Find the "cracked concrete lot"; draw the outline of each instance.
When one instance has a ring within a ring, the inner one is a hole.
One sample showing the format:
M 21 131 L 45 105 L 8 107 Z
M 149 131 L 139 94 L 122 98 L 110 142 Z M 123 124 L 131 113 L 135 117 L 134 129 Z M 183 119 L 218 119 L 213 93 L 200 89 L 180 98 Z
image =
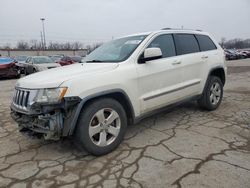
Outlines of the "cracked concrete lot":
M 9 106 L 14 85 L 17 80 L 0 80 L 0 187 L 105 187 L 109 188 L 116 187 L 146 187 L 150 188 L 173 187 L 199 187 L 214 188 L 218 187 L 245 188 L 250 187 L 250 60 L 244 60 L 227 63 L 229 73 L 222 104 L 218 110 L 211 112 L 201 111 L 194 102 L 188 103 L 146 119 L 135 125 L 129 127 L 124 142 L 113 152 L 103 157 L 94 157 L 83 151 L 78 150 L 73 144 L 72 139 L 66 139 L 56 142 L 28 138 L 19 133 L 16 125 L 10 116 Z

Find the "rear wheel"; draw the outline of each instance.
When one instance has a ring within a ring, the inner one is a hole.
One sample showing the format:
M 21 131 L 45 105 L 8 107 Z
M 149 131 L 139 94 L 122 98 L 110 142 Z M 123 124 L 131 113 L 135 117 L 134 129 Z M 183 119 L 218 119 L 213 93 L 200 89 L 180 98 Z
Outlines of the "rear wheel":
M 94 155 L 103 155 L 108 153 L 115 149 L 122 141 L 125 133 L 126 132 L 127 122 L 126 114 L 121 104 L 115 100 L 107 98 L 102 98 L 104 99 L 99 99 L 87 105 L 82 111 L 80 115 L 75 134 L 76 134 L 77 143 L 85 149 L 90 153 Z
M 207 83 L 205 88 L 201 97 L 198 101 L 199 106 L 205 109 L 210 111 L 214 110 L 218 108 L 222 100 L 223 94 L 223 85 L 221 79 L 215 76 L 210 76 Z

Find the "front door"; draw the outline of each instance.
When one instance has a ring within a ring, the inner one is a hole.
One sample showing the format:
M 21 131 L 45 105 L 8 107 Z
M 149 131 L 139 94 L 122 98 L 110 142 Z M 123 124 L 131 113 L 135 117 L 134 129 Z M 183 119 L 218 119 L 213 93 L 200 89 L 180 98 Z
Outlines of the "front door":
M 141 104 L 141 113 L 145 113 L 152 110 L 162 107 L 174 102 L 183 97 L 183 93 L 178 89 L 182 87 L 183 78 L 182 74 L 183 70 L 183 66 L 176 53 L 173 37 L 171 34 L 164 34 L 155 37 L 152 41 L 146 48 L 158 47 L 162 50 L 163 57 L 160 59 L 149 61 L 144 64 L 137 64 L 138 80 L 138 84 L 139 96 Z

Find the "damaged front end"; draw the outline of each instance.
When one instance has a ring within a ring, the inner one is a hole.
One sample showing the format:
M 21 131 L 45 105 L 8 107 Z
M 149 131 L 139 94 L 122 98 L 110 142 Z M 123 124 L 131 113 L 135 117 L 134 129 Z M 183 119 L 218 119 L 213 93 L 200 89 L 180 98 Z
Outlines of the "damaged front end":
M 45 140 L 59 140 L 62 134 L 63 126 L 63 114 L 59 111 L 52 115 L 49 114 L 39 115 L 36 116 L 23 114 L 16 112 L 12 111 L 11 114 L 12 118 L 18 123 L 19 128 L 21 132 L 28 132 L 39 137 L 43 136 Z
M 59 140 L 63 136 L 67 136 L 69 132 L 71 119 L 73 118 L 73 115 L 78 103 L 79 103 L 80 99 L 79 97 L 70 97 L 61 99 L 56 102 L 38 103 L 36 98 L 39 92 L 36 90 L 31 90 L 16 88 L 11 107 L 11 116 L 18 124 L 20 131 L 25 133 L 30 133 L 37 136 L 42 137 L 47 140 Z

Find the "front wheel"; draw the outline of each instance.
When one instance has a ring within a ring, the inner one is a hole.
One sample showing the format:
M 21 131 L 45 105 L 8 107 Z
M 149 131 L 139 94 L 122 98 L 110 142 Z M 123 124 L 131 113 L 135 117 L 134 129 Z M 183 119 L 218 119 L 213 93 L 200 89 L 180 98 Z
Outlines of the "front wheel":
M 27 68 L 24 69 L 24 74 L 25 76 L 29 75 L 28 70 L 27 72 Z
M 127 119 L 125 111 L 120 103 L 113 99 L 107 98 L 103 98 L 92 102 L 85 107 L 80 114 L 79 120 L 77 126 L 75 133 L 77 143 L 90 153 L 97 156 L 106 154 L 110 152 L 116 148 L 122 141 L 124 137 L 126 131 L 127 123 Z
M 215 76 L 210 76 L 208 79 L 208 80 L 202 95 L 200 99 L 198 101 L 199 106 L 205 109 L 210 111 L 214 110 L 218 108 L 222 100 L 223 94 L 223 84 L 220 78 Z

